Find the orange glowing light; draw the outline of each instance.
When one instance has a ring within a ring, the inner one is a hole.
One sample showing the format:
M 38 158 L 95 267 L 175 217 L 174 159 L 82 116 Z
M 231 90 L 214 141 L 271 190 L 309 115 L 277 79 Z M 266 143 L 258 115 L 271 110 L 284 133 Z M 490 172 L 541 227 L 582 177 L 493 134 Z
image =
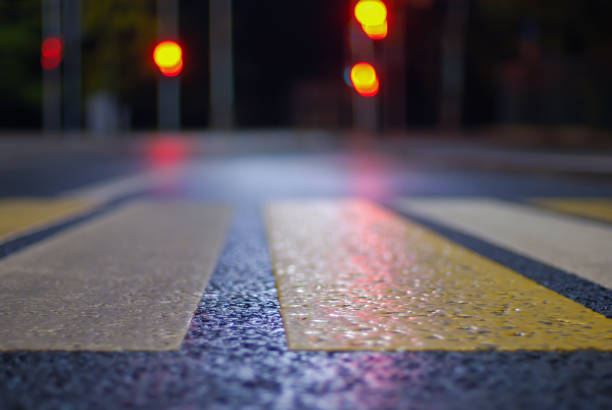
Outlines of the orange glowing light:
M 170 77 L 177 76 L 182 71 L 183 65 L 183 61 L 181 60 L 176 66 L 168 67 L 159 67 L 161 73 L 165 75 Z
M 381 0 L 360 0 L 356 5 L 354 9 L 355 18 L 365 27 L 368 26 L 379 26 L 386 22 L 387 16 L 387 8 Z
M 153 53 L 153 58 L 161 73 L 166 76 L 176 76 L 182 71 L 183 65 L 182 50 L 179 44 L 173 41 L 163 41 L 156 46 Z
M 356 91 L 361 95 L 365 97 L 371 97 L 377 94 L 379 89 L 379 80 L 377 76 L 376 71 L 372 65 L 368 63 L 363 62 L 356 64 L 352 67 L 350 75 L 351 81 Z
M 376 72 L 373 66 L 368 63 L 362 62 L 354 65 L 351 71 L 351 80 L 354 85 L 370 85 L 375 82 L 377 77 Z
M 377 78 L 373 84 L 369 86 L 357 87 L 355 88 L 356 90 L 361 96 L 366 97 L 372 97 L 376 95 L 378 93 L 380 84 L 378 79 Z
M 41 46 L 41 63 L 42 67 L 46 70 L 52 70 L 56 69 L 59 65 L 62 59 L 63 53 L 63 47 L 62 43 L 60 39 L 55 37 L 51 37 L 44 40 Z
M 374 40 L 385 39 L 388 33 L 388 25 L 386 20 L 383 24 L 373 26 L 369 25 L 362 25 L 363 30 L 368 36 L 370 38 Z

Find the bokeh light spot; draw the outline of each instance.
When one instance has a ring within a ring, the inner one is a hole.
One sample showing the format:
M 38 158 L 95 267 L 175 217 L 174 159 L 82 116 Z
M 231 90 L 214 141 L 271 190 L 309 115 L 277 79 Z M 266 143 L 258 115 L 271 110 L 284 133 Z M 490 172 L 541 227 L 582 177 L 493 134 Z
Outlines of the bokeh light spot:
M 350 77 L 351 75 L 351 67 L 346 67 L 343 73 L 343 78 L 345 82 L 349 87 L 353 87 L 353 85 L 352 81 Z
M 386 20 L 383 24 L 377 25 L 361 25 L 364 31 L 368 37 L 374 40 L 378 40 L 386 38 L 388 31 L 388 25 Z
M 51 37 L 44 40 L 41 46 L 41 64 L 44 70 L 53 70 L 57 68 L 61 62 L 63 54 L 63 47 L 62 43 L 60 39 L 56 37 Z
M 384 3 L 380 0 L 361 0 L 356 5 L 354 11 L 356 19 L 364 26 L 379 26 L 386 22 L 387 16 L 387 9 Z
M 168 67 L 159 67 L 161 73 L 167 76 L 171 77 L 179 75 L 181 73 L 183 66 L 183 61 L 181 60 L 176 66 Z
M 170 136 L 163 136 L 163 137 L 153 140 L 146 146 L 147 155 L 150 162 L 154 168 L 162 167 L 179 163 L 184 160 L 189 155 L 190 147 L 188 141 L 178 138 Z
M 153 53 L 153 58 L 161 73 L 167 76 L 176 76 L 182 71 L 183 65 L 182 50 L 179 44 L 173 41 L 163 41 L 156 46 Z
M 351 81 L 356 91 L 362 96 L 369 97 L 376 95 L 379 89 L 379 81 L 375 69 L 370 63 L 360 62 L 352 67 L 350 75 Z

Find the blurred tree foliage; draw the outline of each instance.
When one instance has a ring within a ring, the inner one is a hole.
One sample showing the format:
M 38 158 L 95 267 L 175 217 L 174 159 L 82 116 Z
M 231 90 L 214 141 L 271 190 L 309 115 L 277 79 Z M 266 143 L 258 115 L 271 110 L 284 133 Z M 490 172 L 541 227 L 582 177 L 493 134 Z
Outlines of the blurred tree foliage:
M 109 91 L 124 101 L 138 102 L 139 92 L 153 77 L 155 72 L 152 66 L 151 55 L 157 32 L 157 20 L 154 0 L 82 0 L 83 72 L 84 98 L 100 90 Z M 0 83 L 0 109 L 3 114 L 0 118 L 0 126 L 35 127 L 41 125 L 42 71 L 40 63 L 41 25 L 41 0 L 0 0 L 0 60 L 2 64 Z
M 152 67 L 151 57 L 157 33 L 157 21 L 155 0 L 126 1 L 122 0 L 83 0 L 83 51 L 84 85 L 85 95 L 90 95 L 96 91 L 105 90 L 112 92 L 121 100 L 131 100 L 136 97 L 140 85 L 152 78 L 155 72 Z
M 26 119 L 28 126 L 34 127 L 40 124 L 40 103 L 42 95 L 40 56 L 41 20 L 40 11 L 41 0 L 0 0 L 0 60 L 1 64 L 0 93 L 0 125 L 9 126 L 18 126 Z

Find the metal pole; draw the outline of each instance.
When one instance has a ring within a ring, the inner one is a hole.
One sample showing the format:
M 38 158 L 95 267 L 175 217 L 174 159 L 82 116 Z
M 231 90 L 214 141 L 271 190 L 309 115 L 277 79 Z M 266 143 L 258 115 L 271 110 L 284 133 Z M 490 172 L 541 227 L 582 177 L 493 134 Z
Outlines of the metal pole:
M 210 0 L 210 10 L 209 14 L 210 22 L 210 56 L 209 60 L 210 68 L 210 124 L 215 128 L 232 128 L 234 121 L 234 98 L 232 40 L 232 0 Z
M 64 92 L 63 98 L 64 106 L 64 128 L 69 131 L 77 131 L 81 129 L 81 20 L 81 0 L 63 0 L 63 21 L 65 48 L 65 55 L 63 67 L 63 72 L 64 76 L 63 80 Z
M 43 132 L 59 132 L 61 128 L 61 71 L 59 67 L 52 70 L 43 69 Z M 60 16 L 61 12 L 60 5 L 60 0 L 42 0 L 42 40 L 49 38 L 61 38 L 61 33 Z
M 359 95 L 355 92 L 352 99 L 353 117 L 353 127 L 358 130 L 363 132 L 374 133 L 377 131 L 378 123 L 378 96 L 370 97 L 364 97 Z M 357 22 L 353 19 L 350 24 L 349 30 L 351 54 L 351 63 L 355 64 L 362 61 L 371 63 L 378 69 L 375 59 L 374 45 L 372 40 L 367 37 Z M 353 8 L 357 1 L 352 1 Z
M 405 40 L 406 26 L 406 4 L 399 1 L 389 1 L 388 5 L 393 9 L 392 18 L 389 23 L 389 37 L 381 42 L 382 50 L 383 71 L 381 89 L 382 87 L 382 115 L 383 129 L 387 131 L 393 129 L 404 129 L 406 124 L 406 84 L 405 80 L 406 56 L 406 44 Z
M 439 122 L 441 127 L 451 129 L 458 129 L 461 125 L 463 110 L 464 76 L 464 54 L 466 30 L 470 4 L 468 0 L 449 0 L 447 5 L 446 28 L 442 41 L 442 78 L 440 114 Z
M 178 130 L 180 127 L 180 76 L 174 77 L 168 77 L 160 76 L 158 83 L 158 120 L 159 128 L 163 130 Z M 179 0 L 157 0 L 158 22 L 158 37 L 160 41 L 165 40 L 179 41 Z

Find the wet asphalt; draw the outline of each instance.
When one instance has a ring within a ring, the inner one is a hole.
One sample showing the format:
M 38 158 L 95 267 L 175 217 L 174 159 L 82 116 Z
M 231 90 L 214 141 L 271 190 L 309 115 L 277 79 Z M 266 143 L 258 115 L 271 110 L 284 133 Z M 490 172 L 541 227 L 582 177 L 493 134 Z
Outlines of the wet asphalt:
M 134 408 L 371 409 L 465 409 L 480 408 L 511 409 L 612 409 L 612 352 L 581 351 L 568 353 L 548 352 L 357 352 L 337 353 L 288 351 L 286 343 L 260 208 L 265 201 L 280 198 L 335 197 L 358 196 L 372 199 L 388 207 L 394 197 L 451 195 L 490 196 L 518 202 L 532 196 L 612 196 L 612 180 L 590 176 L 448 168 L 443 164 L 423 163 L 413 158 L 336 151 L 208 158 L 198 158 L 194 170 L 175 186 L 119 198 L 89 215 L 0 247 L 0 258 L 124 205 L 134 197 L 176 197 L 215 201 L 232 205 L 236 211 L 225 245 L 212 278 L 202 298 L 180 351 L 157 353 L 144 352 L 116 353 L 21 352 L 0 354 L 0 408 L 74 409 L 87 408 Z M 65 159 L 60 163 L 42 158 L 33 166 L 0 165 L 0 196 L 60 195 L 62 191 L 142 170 L 146 166 L 136 158 L 107 154 Z M 453 240 L 507 266 L 600 313 L 612 317 L 612 291 L 546 265 L 428 221 L 405 215 Z

